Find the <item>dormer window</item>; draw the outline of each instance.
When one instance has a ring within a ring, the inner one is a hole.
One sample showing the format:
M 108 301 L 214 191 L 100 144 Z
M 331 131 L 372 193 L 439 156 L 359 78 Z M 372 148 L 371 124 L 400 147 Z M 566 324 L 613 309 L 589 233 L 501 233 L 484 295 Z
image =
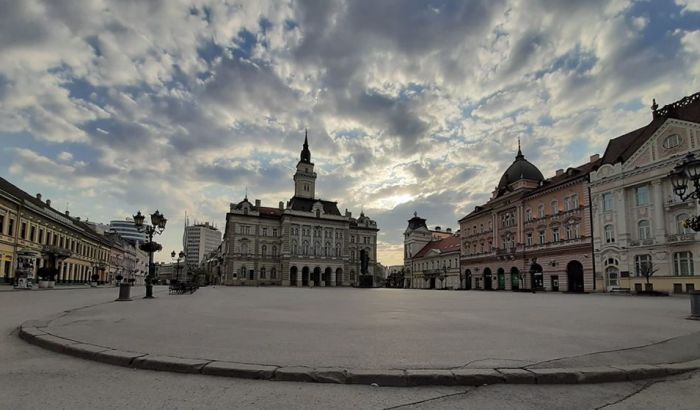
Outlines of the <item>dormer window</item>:
M 678 134 L 672 134 L 664 139 L 663 144 L 664 149 L 669 149 L 674 148 L 680 145 L 682 141 L 680 135 Z

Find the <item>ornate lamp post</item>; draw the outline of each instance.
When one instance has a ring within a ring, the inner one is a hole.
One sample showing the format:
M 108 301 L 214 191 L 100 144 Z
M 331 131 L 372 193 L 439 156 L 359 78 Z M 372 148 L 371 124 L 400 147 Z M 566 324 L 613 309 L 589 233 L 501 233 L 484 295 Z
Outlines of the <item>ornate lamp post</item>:
M 681 163 L 678 164 L 669 175 L 674 189 L 674 193 L 683 201 L 690 199 L 700 200 L 700 159 L 697 159 L 693 153 L 688 153 Z M 685 225 L 696 231 L 700 231 L 700 217 L 696 215 L 685 221 Z
M 148 273 L 145 279 L 146 289 L 146 294 L 145 298 L 149 299 L 153 297 L 153 283 L 155 280 L 155 267 L 153 261 L 153 253 L 162 249 L 161 245 L 153 241 L 154 234 L 161 235 L 165 228 L 167 220 L 157 209 L 151 216 L 151 225 L 144 225 L 145 216 L 139 211 L 132 217 L 134 218 L 135 226 L 139 232 L 145 232 L 148 237 L 148 241 L 140 245 L 140 249 L 148 253 L 149 259 Z
M 177 255 L 175 251 L 171 251 L 171 257 L 176 259 L 176 281 L 179 281 L 180 261 L 182 259 L 184 259 L 185 255 L 184 251 L 180 251 Z

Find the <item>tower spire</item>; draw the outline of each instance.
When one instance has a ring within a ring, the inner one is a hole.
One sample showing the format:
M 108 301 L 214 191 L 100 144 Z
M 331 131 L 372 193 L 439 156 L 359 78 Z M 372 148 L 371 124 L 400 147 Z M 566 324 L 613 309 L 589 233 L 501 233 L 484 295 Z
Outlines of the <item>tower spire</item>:
M 309 130 L 305 129 L 305 138 L 302 151 L 301 152 L 300 158 L 300 162 L 307 163 L 311 163 L 310 158 L 310 151 L 308 145 L 308 131 Z
M 524 158 L 524 157 L 521 150 L 521 143 L 519 135 L 518 138 L 518 151 L 516 157 L 517 158 Z

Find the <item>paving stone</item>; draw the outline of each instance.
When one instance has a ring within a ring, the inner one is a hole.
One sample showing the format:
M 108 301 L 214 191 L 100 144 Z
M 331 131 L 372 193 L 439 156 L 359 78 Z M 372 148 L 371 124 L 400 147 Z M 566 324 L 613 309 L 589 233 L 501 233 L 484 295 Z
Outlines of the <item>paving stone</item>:
M 544 369 L 529 369 L 527 370 L 535 374 L 537 384 L 577 384 L 582 377 L 582 375 L 571 369 L 542 368 Z
M 106 350 L 110 350 L 110 348 L 88 344 L 80 343 L 73 344 L 64 346 L 64 353 L 74 356 L 86 359 L 92 359 L 95 354 Z
M 130 352 L 111 349 L 112 350 L 106 350 L 99 352 L 94 353 L 92 357 L 94 360 L 114 365 L 123 366 L 129 367 L 136 358 L 146 356 L 142 353 Z
M 200 370 L 211 361 L 196 359 L 188 359 L 166 356 L 146 355 L 134 359 L 131 366 L 151 370 L 168 371 L 186 373 L 200 373 Z
M 535 376 L 532 372 L 525 370 L 517 368 L 498 368 L 497 371 L 502 374 L 505 380 L 505 383 L 512 384 L 535 384 L 536 382 Z
M 74 341 L 62 338 L 47 334 L 46 334 L 33 337 L 32 343 L 47 349 L 62 353 L 66 350 L 66 346 L 77 343 Z
M 503 375 L 495 370 L 491 369 L 484 369 L 463 368 L 459 369 L 453 369 L 452 372 L 455 378 L 455 384 L 463 386 L 478 386 L 501 383 L 505 383 L 505 379 Z
M 348 379 L 349 383 L 369 385 L 375 383 L 380 386 L 395 386 L 399 387 L 408 385 L 408 378 L 404 370 L 370 370 L 355 369 L 349 370 Z
M 671 369 L 652 365 L 638 364 L 636 365 L 613 365 L 614 368 L 622 370 L 625 374 L 627 380 L 635 380 L 666 376 L 672 373 Z
M 432 369 L 409 369 L 405 371 L 408 378 L 408 384 L 412 386 L 433 385 L 455 385 L 455 376 L 450 370 Z
M 212 361 L 202 368 L 202 374 L 221 376 L 254 379 L 263 379 L 267 380 L 272 379 L 274 372 L 279 368 L 275 366 L 259 365 L 246 364 L 222 361 Z
M 279 381 L 288 381 L 309 382 L 314 382 L 313 373 L 313 369 L 308 367 L 295 367 L 291 366 L 289 367 L 281 367 L 276 370 L 274 374 L 273 379 Z
M 604 366 L 597 367 L 588 367 L 572 368 L 572 370 L 582 375 L 581 378 L 580 383 L 598 383 L 619 382 L 628 380 L 626 374 L 620 370 L 612 367 Z
M 335 383 L 342 384 L 347 383 L 348 373 L 346 369 L 340 368 L 329 367 L 327 368 L 314 368 L 312 374 L 314 381 L 324 383 Z

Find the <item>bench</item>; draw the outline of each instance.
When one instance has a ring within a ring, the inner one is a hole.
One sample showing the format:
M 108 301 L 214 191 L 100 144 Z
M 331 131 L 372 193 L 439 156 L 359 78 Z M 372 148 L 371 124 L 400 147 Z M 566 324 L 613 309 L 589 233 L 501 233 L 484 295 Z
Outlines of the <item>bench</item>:
M 610 289 L 609 293 L 631 293 L 631 292 L 630 288 L 615 287 L 615 288 Z
M 192 294 L 199 288 L 198 284 L 190 282 L 182 282 L 172 281 L 169 286 L 169 295 L 176 294 L 183 294 L 187 293 Z

